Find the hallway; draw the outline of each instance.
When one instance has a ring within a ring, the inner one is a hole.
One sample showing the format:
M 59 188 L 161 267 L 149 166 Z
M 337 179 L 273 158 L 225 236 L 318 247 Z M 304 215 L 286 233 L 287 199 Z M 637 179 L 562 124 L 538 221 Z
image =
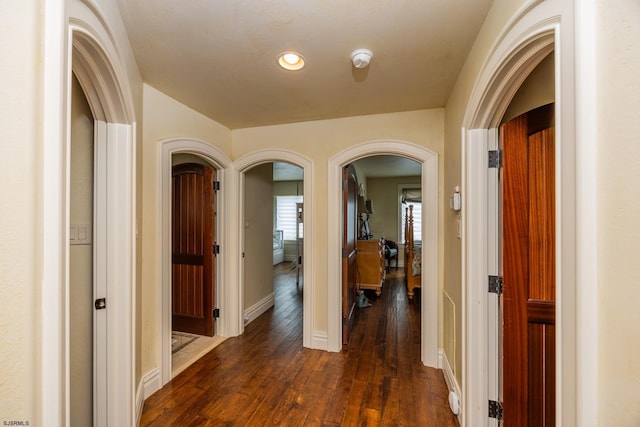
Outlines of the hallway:
M 335 353 L 302 348 L 302 294 L 296 287 L 294 270 L 278 267 L 274 281 L 275 307 L 247 326 L 243 336 L 228 339 L 145 401 L 140 426 L 219 426 L 278 425 L 301 426 L 305 425 L 344 426 L 367 425 L 456 427 L 457 421 L 448 408 L 446 386 L 441 371 L 424 367 L 420 361 L 420 326 L 419 297 L 413 305 L 408 303 L 403 277 L 393 269 L 386 279 L 381 298 L 376 299 L 373 293 L 367 295 L 374 306 L 362 309 L 348 349 Z

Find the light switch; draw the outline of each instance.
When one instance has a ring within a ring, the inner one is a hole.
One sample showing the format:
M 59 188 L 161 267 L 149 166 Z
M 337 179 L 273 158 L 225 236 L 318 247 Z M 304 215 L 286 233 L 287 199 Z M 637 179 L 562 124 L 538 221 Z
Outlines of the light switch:
M 69 243 L 71 245 L 88 245 L 92 243 L 92 230 L 90 224 L 70 224 Z

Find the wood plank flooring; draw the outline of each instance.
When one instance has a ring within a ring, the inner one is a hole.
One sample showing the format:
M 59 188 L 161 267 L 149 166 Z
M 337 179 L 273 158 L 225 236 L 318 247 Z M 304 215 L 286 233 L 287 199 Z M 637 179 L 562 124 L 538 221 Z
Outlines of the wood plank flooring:
M 457 421 L 448 408 L 446 387 L 441 370 L 424 367 L 420 361 L 420 323 L 419 296 L 414 303 L 408 303 L 403 277 L 391 270 L 379 299 L 373 292 L 367 294 L 373 306 L 361 310 L 350 344 L 340 354 L 302 348 L 302 295 L 295 285 L 295 271 L 279 267 L 274 278 L 275 307 L 247 326 L 243 335 L 225 341 L 145 401 L 140 426 L 258 426 L 269 425 L 294 426 L 458 426 Z

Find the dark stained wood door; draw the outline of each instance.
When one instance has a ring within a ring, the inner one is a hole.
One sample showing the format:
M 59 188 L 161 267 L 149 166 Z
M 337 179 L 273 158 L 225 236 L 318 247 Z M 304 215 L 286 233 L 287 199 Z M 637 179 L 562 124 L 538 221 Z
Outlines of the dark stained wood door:
M 214 335 L 213 321 L 215 264 L 213 250 L 215 230 L 215 193 L 213 186 L 216 171 L 199 164 L 174 165 L 172 172 L 172 330 L 210 336 Z
M 349 165 L 343 168 L 343 233 L 342 276 L 342 303 L 343 307 L 342 311 L 343 321 L 343 345 L 348 345 L 350 338 L 350 333 L 354 328 L 357 313 L 356 294 L 356 259 L 357 253 L 356 249 L 357 237 L 357 191 L 358 187 L 355 169 L 353 165 Z
M 555 426 L 555 181 L 554 108 L 551 104 L 531 111 L 508 122 L 501 127 L 501 142 L 503 150 L 502 187 L 503 215 L 502 256 L 504 287 L 502 305 L 503 327 L 503 352 L 502 391 L 504 424 L 509 427 Z

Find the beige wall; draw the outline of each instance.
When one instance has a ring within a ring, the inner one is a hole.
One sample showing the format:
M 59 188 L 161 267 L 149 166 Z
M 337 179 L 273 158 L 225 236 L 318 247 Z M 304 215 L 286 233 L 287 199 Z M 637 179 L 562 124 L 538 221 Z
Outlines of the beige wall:
M 312 226 L 314 234 L 314 280 L 316 291 L 313 303 L 317 322 L 312 326 L 315 331 L 327 331 L 327 272 L 328 268 L 327 253 L 327 236 L 326 229 L 328 220 L 327 201 L 327 167 L 329 159 L 348 147 L 367 141 L 388 139 L 408 141 L 429 149 L 440 155 L 443 155 L 443 134 L 444 110 L 440 109 L 407 112 L 356 117 L 234 130 L 233 134 L 233 159 L 260 149 L 287 149 L 312 159 L 314 163 L 313 190 L 313 203 L 314 209 Z M 442 187 L 438 195 L 442 198 Z M 442 168 L 442 156 L 439 164 Z
M 244 307 L 245 311 L 254 305 L 273 293 L 273 252 L 272 241 L 273 219 L 273 163 L 267 163 L 252 168 L 245 173 L 244 212 L 244 283 Z
M 273 183 L 273 196 L 284 196 L 303 195 L 303 181 L 277 181 Z
M 171 160 L 173 166 L 182 164 L 193 163 L 198 164 L 210 167 L 213 167 L 208 161 L 196 155 L 184 153 L 173 154 Z
M 640 118 L 640 4 L 637 0 L 598 0 L 596 14 L 598 35 L 596 48 L 597 68 L 597 123 L 598 153 L 597 185 L 598 215 L 597 219 L 598 235 L 599 359 L 599 385 L 598 389 L 599 415 L 598 424 L 604 426 L 640 426 L 640 400 L 638 396 L 640 385 L 640 266 L 638 259 L 640 252 L 640 149 L 638 126 Z
M 142 86 L 129 51 L 122 53 L 136 109 L 139 138 L 145 145 L 138 144 L 138 225 L 140 232 L 138 255 L 136 379 L 158 364 L 156 327 L 158 319 L 157 234 L 157 141 L 182 135 L 207 140 L 235 158 L 259 148 L 289 148 L 314 160 L 315 223 L 316 281 L 320 287 L 315 307 L 321 313 L 326 306 L 326 238 L 323 230 L 327 222 L 325 182 L 327 159 L 349 146 L 372 139 L 395 138 L 414 142 L 438 152 L 443 173 L 439 199 L 461 183 L 460 127 L 471 89 L 480 68 L 500 30 L 525 0 L 495 0 L 446 106 L 446 119 L 442 109 L 238 130 L 233 132 L 234 146 L 231 150 L 231 131 L 145 86 L 144 123 L 141 112 Z M 42 178 L 43 117 L 42 66 L 43 32 L 42 0 L 3 1 L 0 30 L 1 49 L 0 128 L 3 139 L 0 160 L 0 186 L 3 196 L 0 202 L 0 291 L 0 379 L 0 420 L 28 420 L 33 425 L 43 425 L 39 410 L 41 319 L 39 313 L 42 272 Z M 638 361 L 640 333 L 637 303 L 640 298 L 640 273 L 636 257 L 640 240 L 637 184 L 640 180 L 636 124 L 640 107 L 638 80 L 640 69 L 638 50 L 639 28 L 635 19 L 640 13 L 636 0 L 596 0 L 598 31 L 596 35 L 598 106 L 598 205 L 599 367 L 599 425 L 637 425 L 640 411 L 636 396 L 640 380 Z M 443 208 L 441 223 L 444 234 L 444 287 L 457 307 L 461 305 L 461 246 L 455 235 L 457 215 Z M 96 0 L 116 36 L 118 47 L 126 50 L 127 42 L 114 1 Z M 460 351 L 448 356 L 461 382 Z M 313 329 L 326 331 L 326 319 L 319 318 Z M 456 333 L 460 334 L 459 309 L 456 313 Z
M 90 426 L 93 422 L 93 249 L 93 243 L 70 246 L 69 274 L 70 332 L 70 387 L 71 427 Z M 94 152 L 93 117 L 86 99 L 78 82 L 74 77 L 72 83 L 70 189 L 70 224 L 88 224 L 90 233 L 93 226 L 93 176 Z
M 399 224 L 400 218 L 398 187 L 401 184 L 421 184 L 421 176 L 411 176 L 409 177 L 371 178 L 366 179 L 367 187 L 367 198 L 372 200 L 375 213 L 369 216 L 369 221 L 372 234 L 377 239 L 383 236 L 387 239 L 394 241 L 401 245 Z M 402 263 L 402 259 L 398 259 Z
M 39 209 L 41 205 L 42 136 L 40 110 L 43 97 L 39 89 L 42 70 L 39 55 L 41 47 L 41 28 L 40 10 L 43 2 L 39 0 L 2 1 L 0 18 L 0 133 L 2 139 L 0 154 L 0 288 L 0 422 L 8 420 L 25 420 L 34 425 L 40 424 L 37 406 L 39 371 L 40 316 L 34 308 L 40 305 L 41 258 L 40 253 L 42 247 L 41 226 L 42 220 Z
M 504 115 L 502 122 L 504 123 L 535 108 L 551 103 L 555 101 L 555 72 L 554 68 L 555 64 L 554 57 L 554 53 L 551 53 L 534 69 L 523 83 L 514 96 Z
M 141 341 L 140 353 L 142 376 L 160 365 L 160 355 L 158 351 L 159 336 L 158 331 L 160 319 L 159 307 L 161 279 L 159 275 L 158 231 L 159 175 L 158 164 L 160 141 L 178 137 L 195 139 L 210 143 L 224 153 L 230 156 L 231 146 L 231 131 L 225 127 L 165 95 L 148 85 L 144 85 L 144 111 L 141 188 L 142 200 L 138 207 L 142 212 L 143 220 L 139 226 L 142 236 L 142 250 L 140 258 L 142 277 L 139 283 L 141 305 L 139 314 L 141 318 L 141 329 L 139 333 Z
M 461 186 L 462 180 L 461 130 L 463 118 L 469 99 L 471 91 L 482 66 L 493 44 L 508 21 L 526 0 L 495 0 L 475 41 L 472 49 L 459 76 L 455 86 L 447 102 L 445 122 L 444 187 L 445 194 L 451 194 L 455 186 Z M 461 215 L 446 208 L 444 212 L 444 257 L 445 261 L 444 276 L 444 288 L 453 305 L 449 312 L 455 313 L 455 328 L 443 324 L 445 331 L 455 330 L 456 337 L 462 338 L 462 253 L 461 240 L 457 238 L 457 222 Z M 458 383 L 462 385 L 462 345 L 456 345 L 456 355 L 447 354 L 448 359 L 454 371 Z M 451 337 L 443 337 L 446 342 Z M 445 322 L 452 322 L 448 318 Z

